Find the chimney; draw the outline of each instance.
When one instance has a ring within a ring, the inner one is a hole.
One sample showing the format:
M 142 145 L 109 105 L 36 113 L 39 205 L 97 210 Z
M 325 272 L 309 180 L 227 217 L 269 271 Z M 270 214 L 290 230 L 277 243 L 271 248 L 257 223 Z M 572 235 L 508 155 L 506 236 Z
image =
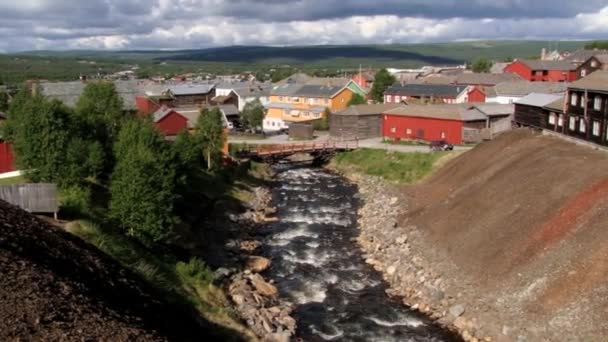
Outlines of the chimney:
M 546 61 L 546 52 L 547 54 L 546 48 L 542 48 L 541 51 L 541 57 L 540 59 L 544 61 L 545 59 Z

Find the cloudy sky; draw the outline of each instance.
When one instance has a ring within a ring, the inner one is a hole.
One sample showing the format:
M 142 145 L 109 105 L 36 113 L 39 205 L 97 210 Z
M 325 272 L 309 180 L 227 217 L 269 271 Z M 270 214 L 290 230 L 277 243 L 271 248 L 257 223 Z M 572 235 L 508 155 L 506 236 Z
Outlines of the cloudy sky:
M 405 43 L 484 39 L 540 39 L 563 40 L 608 38 L 608 0 L 575 1 L 571 0 L 0 0 L 0 52 L 45 49 L 183 49 L 233 45 L 291 45 L 369 43 Z

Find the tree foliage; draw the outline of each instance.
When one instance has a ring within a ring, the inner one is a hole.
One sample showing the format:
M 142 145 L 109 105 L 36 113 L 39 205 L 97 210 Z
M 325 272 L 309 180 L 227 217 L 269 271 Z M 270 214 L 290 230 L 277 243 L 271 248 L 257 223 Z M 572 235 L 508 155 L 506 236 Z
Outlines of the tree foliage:
M 584 48 L 588 50 L 592 50 L 596 49 L 603 50 L 608 50 L 608 41 L 606 40 L 596 40 L 598 41 L 593 41 L 585 45 Z
M 256 131 L 262 127 L 263 121 L 265 114 L 265 109 L 261 102 L 257 99 L 253 101 L 246 104 L 241 114 L 241 120 L 247 127 Z
M 488 60 L 490 59 L 485 58 L 481 57 L 483 58 L 479 58 L 474 61 L 471 67 L 474 72 L 479 73 L 486 73 L 490 72 L 493 65 L 492 61 Z
M 9 106 L 9 97 L 7 93 L 3 91 L 0 91 L 0 111 L 4 111 L 8 110 Z
M 328 109 L 330 108 L 326 108 L 321 119 L 314 122 L 313 125 L 314 130 L 325 131 L 329 130 L 330 127 L 329 122 L 330 124 L 331 110 Z
M 384 99 L 384 92 L 392 85 L 396 82 L 395 77 L 389 73 L 386 69 L 380 69 L 375 76 L 375 80 L 371 92 L 373 100 L 377 103 L 383 103 Z
M 218 108 L 208 109 L 206 108 L 202 110 L 196 126 L 196 130 L 194 134 L 194 139 L 195 143 L 202 147 L 205 159 L 209 170 L 220 160 L 222 152 L 226 139 L 222 122 L 222 115 Z
M 146 244 L 162 241 L 168 238 L 176 221 L 173 213 L 176 197 L 175 190 L 178 179 L 173 164 L 176 158 L 174 152 L 164 141 L 162 136 L 150 122 L 137 119 L 133 119 L 124 124 L 118 135 L 115 147 L 116 164 L 111 177 L 109 214 L 112 219 L 116 220 L 127 235 L 134 237 Z
M 350 100 L 347 105 L 349 106 L 366 104 L 367 103 L 366 98 L 359 94 L 354 94 Z
M 12 145 L 16 155 L 16 164 L 20 169 L 27 170 L 29 178 L 34 181 L 49 182 L 54 182 L 63 187 L 81 184 L 88 177 L 95 177 L 100 173 L 103 162 L 103 153 L 102 146 L 95 141 L 85 136 L 82 122 L 78 120 L 72 111 L 57 100 L 48 101 L 40 95 L 31 95 L 26 91 L 22 91 L 15 98 L 7 114 L 7 121 L 4 128 L 4 136 Z

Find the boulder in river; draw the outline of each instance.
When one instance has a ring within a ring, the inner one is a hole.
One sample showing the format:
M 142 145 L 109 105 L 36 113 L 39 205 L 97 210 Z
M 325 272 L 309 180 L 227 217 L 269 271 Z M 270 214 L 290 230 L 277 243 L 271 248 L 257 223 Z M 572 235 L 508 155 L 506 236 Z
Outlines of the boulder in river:
M 246 268 L 254 272 L 258 273 L 263 272 L 268 269 L 271 265 L 271 261 L 268 259 L 263 257 L 255 256 L 251 256 L 246 259 Z
M 273 297 L 277 295 L 278 291 L 276 287 L 271 284 L 267 282 L 258 274 L 254 274 L 249 277 L 250 280 L 257 292 L 264 296 L 269 297 Z

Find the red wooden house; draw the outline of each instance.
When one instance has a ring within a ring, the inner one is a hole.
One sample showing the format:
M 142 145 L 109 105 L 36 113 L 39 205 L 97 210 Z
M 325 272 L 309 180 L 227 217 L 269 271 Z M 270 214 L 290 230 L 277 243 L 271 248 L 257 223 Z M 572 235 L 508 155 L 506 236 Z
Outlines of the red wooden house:
M 175 110 L 170 108 L 161 108 L 152 115 L 155 126 L 166 136 L 175 136 L 184 131 L 188 130 L 188 119 L 183 115 L 179 113 Z
M 5 141 L 0 139 L 0 173 L 5 173 L 9 172 L 16 171 L 14 160 L 14 155 L 11 146 Z
M 572 82 L 577 80 L 578 78 L 576 67 L 571 63 L 567 61 L 554 61 L 532 60 L 518 60 L 505 67 L 504 72 L 507 73 L 514 73 L 526 80 L 534 82 Z

